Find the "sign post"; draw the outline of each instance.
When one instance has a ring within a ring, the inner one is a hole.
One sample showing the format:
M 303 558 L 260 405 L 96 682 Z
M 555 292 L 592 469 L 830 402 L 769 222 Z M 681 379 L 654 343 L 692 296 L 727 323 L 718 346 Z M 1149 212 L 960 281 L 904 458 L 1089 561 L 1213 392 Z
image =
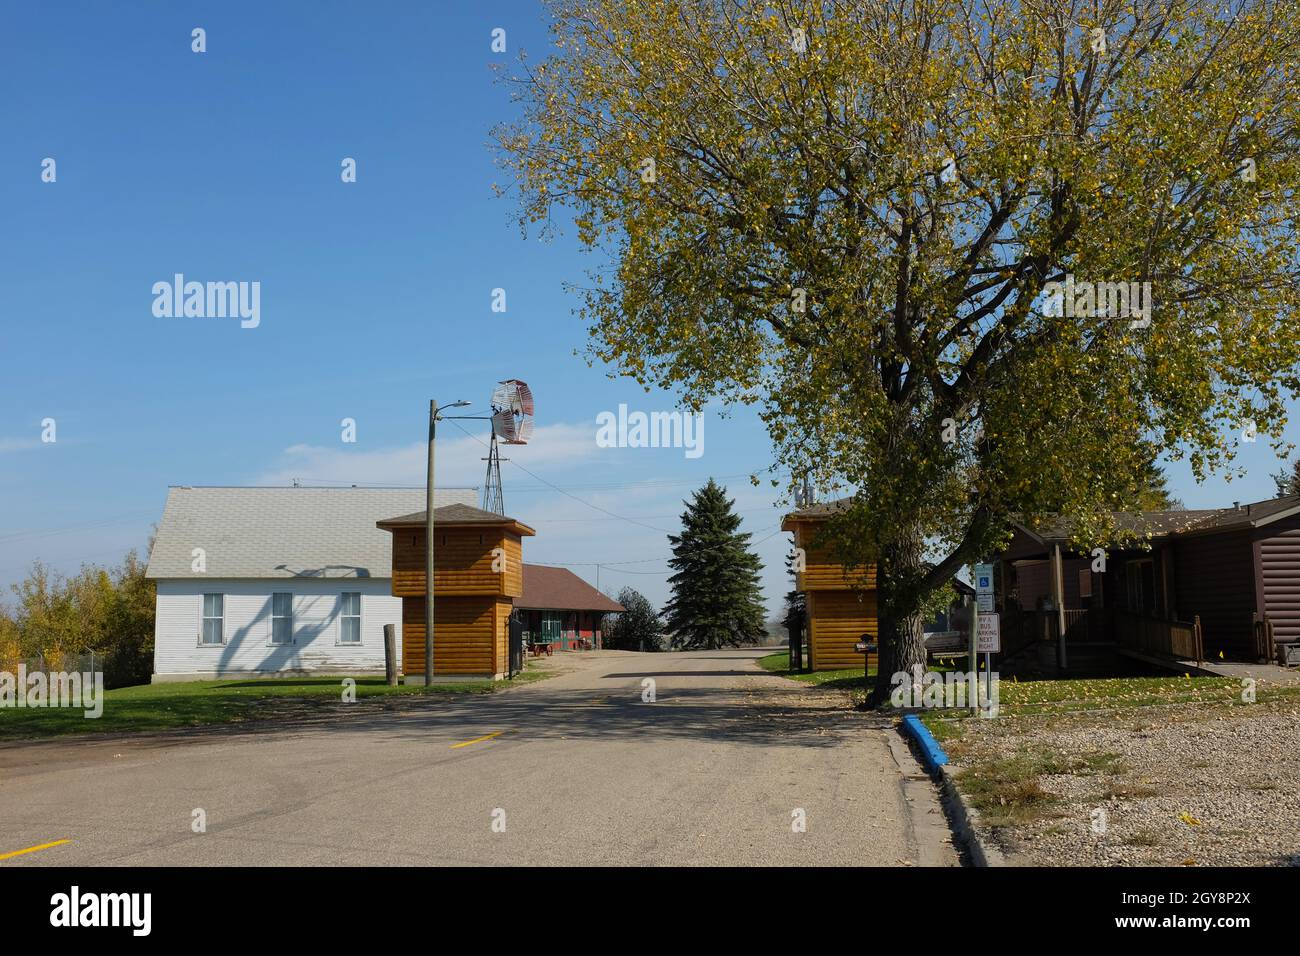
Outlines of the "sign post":
M 996 612 L 980 616 L 977 640 L 977 649 L 985 655 L 985 702 L 991 705 L 992 700 L 991 671 L 991 653 L 1000 653 L 1000 614 Z
M 972 611 L 971 627 L 969 641 L 969 663 L 975 678 L 975 692 L 971 707 L 972 713 L 977 712 L 979 705 L 978 654 L 983 649 L 981 637 L 987 626 L 986 621 L 990 620 L 996 633 L 1000 624 L 994 611 L 993 596 L 993 565 L 989 563 L 978 563 L 973 566 L 973 577 L 976 593 L 976 603 Z M 989 651 L 985 650 L 986 657 L 985 666 L 989 668 Z M 991 688 L 988 697 L 991 699 Z

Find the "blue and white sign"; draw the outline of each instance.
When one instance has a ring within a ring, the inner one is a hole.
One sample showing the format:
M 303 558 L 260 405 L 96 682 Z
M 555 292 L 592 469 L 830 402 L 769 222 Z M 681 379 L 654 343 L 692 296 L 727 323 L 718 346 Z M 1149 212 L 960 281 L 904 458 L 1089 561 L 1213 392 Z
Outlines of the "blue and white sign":
M 975 584 L 978 611 L 982 613 L 992 612 L 994 608 L 993 583 L 993 564 L 977 564 L 972 567 Z

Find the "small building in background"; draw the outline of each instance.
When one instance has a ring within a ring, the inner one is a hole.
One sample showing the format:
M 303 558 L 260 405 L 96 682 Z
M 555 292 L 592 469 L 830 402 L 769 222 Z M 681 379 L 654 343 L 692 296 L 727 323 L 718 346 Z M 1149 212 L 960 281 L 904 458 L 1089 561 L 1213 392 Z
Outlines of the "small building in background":
M 815 671 L 853 668 L 863 666 L 863 655 L 855 650 L 855 644 L 861 640 L 878 641 L 878 631 L 875 567 L 845 569 L 828 549 L 815 543 L 825 521 L 833 514 L 848 507 L 851 499 L 845 498 L 804 508 L 785 516 L 781 530 L 793 533 L 795 546 L 801 556 L 802 571 L 796 568 L 796 589 L 806 595 L 806 644 L 808 648 L 808 667 Z M 868 666 L 876 665 L 876 653 L 871 653 Z
M 434 572 L 435 604 L 434 677 L 501 679 L 509 669 L 509 630 L 514 598 L 523 595 L 522 537 L 535 535 L 534 529 L 512 518 L 462 503 L 436 508 L 434 515 Z M 422 511 L 378 521 L 376 526 L 392 533 L 392 593 L 402 600 L 402 639 L 405 682 L 418 683 L 424 681 L 427 512 Z
M 160 682 L 242 676 L 277 677 L 322 674 L 384 674 L 384 625 L 402 622 L 402 599 L 392 593 L 391 541 L 375 522 L 422 506 L 425 490 L 402 488 L 246 487 L 182 487 L 171 487 L 153 544 L 146 575 L 157 583 L 153 681 Z M 474 489 L 436 489 L 438 505 L 472 506 L 477 497 Z
M 954 576 L 951 582 L 953 597 L 949 604 L 934 614 L 932 618 L 924 623 L 923 630 L 927 637 L 927 645 L 931 636 L 968 635 L 971 621 L 971 608 L 975 601 L 976 591 L 971 585 Z
M 1153 662 L 1214 661 L 1264 662 L 1284 660 L 1300 639 L 1300 495 L 1213 509 L 1118 513 L 1113 517 L 1126 538 L 1083 555 L 1071 548 L 1072 525 L 1054 516 L 1016 525 L 1013 539 L 996 558 L 999 602 L 1003 617 L 1004 647 L 1038 644 L 1059 671 L 1077 672 L 1089 653 L 1122 654 Z
M 535 649 L 544 647 L 550 650 L 580 650 L 601 648 L 603 615 L 624 611 L 624 607 L 587 583 L 567 568 L 524 564 L 523 594 L 514 600 L 514 618 L 524 626 L 524 642 Z

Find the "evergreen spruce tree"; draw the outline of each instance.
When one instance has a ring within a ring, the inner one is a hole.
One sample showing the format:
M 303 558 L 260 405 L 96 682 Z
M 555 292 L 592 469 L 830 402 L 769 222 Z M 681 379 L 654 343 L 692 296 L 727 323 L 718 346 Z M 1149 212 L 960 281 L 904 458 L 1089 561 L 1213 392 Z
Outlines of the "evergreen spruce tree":
M 1168 489 L 1167 476 L 1161 466 L 1153 460 L 1138 470 L 1137 487 L 1132 504 L 1133 510 L 1180 510 L 1184 508 L 1182 501 L 1174 497 Z
M 759 643 L 766 633 L 759 581 L 760 562 L 749 546 L 750 534 L 737 532 L 742 519 L 731 511 L 734 501 L 727 498 L 725 490 L 712 479 L 694 495 L 682 517 L 682 534 L 668 537 L 675 556 L 668 561 L 675 572 L 670 578 L 673 594 L 663 612 L 675 649 L 713 649 Z

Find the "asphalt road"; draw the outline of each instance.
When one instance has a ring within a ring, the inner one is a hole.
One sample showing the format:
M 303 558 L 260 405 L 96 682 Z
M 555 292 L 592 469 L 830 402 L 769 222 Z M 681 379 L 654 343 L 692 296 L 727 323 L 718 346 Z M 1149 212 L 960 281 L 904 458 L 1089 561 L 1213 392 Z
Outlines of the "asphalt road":
M 550 662 L 560 676 L 485 696 L 405 700 L 381 710 L 364 702 L 315 721 L 245 730 L 0 745 L 0 854 L 61 840 L 68 843 L 1 861 L 0 867 L 51 865 L 530 865 L 953 865 L 957 862 L 933 787 L 886 721 L 847 711 L 839 698 L 763 673 L 753 661 L 764 651 L 733 650 L 649 655 L 615 651 L 558 656 Z M 643 679 L 655 679 L 656 702 L 642 702 Z M 206 816 L 206 832 L 193 832 L 196 809 Z

